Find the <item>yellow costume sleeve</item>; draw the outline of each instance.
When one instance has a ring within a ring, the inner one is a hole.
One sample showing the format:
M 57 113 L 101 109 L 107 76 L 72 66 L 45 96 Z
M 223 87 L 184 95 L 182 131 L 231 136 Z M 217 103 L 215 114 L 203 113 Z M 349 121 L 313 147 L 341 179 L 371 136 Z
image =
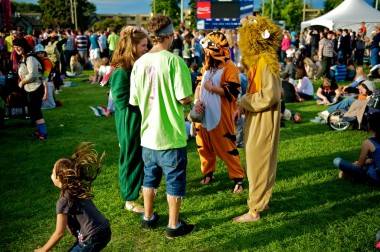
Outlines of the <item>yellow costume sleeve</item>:
M 249 93 L 245 95 L 241 98 L 239 102 L 239 106 L 246 110 L 250 112 L 259 112 L 264 111 L 269 109 L 280 102 L 281 96 L 281 87 L 280 78 L 271 73 L 267 64 L 263 65 L 260 65 L 257 70 L 254 79 L 255 82 L 260 84 L 256 86 L 262 87 L 254 93 Z M 254 83 L 250 83 L 251 86 Z

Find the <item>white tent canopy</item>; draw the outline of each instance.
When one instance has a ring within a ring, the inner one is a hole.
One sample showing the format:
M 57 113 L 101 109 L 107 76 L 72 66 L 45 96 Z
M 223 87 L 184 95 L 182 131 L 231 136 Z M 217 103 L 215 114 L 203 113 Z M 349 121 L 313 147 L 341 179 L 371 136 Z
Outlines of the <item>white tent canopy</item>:
M 301 23 L 301 30 L 303 30 L 307 27 L 319 25 L 319 26 L 323 26 L 333 30 L 341 28 L 351 29 L 356 32 L 359 28 L 362 21 L 366 22 L 367 33 L 373 31 L 375 26 L 380 23 L 380 12 L 366 3 L 364 0 L 344 0 L 341 4 L 334 9 L 327 13 L 317 18 L 311 20 L 305 21 Z

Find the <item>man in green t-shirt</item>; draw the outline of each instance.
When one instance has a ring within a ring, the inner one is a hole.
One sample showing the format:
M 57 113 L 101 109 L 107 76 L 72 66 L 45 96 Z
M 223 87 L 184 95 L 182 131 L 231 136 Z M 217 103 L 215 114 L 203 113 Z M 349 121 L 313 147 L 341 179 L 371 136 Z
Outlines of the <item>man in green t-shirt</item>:
M 184 61 L 177 56 L 167 51 L 171 46 L 173 39 L 173 25 L 169 17 L 163 16 L 155 16 L 149 22 L 148 29 L 152 36 L 154 45 L 152 49 L 136 61 L 132 70 L 131 77 L 130 97 L 129 104 L 139 106 L 142 115 L 141 128 L 141 144 L 143 148 L 142 153 L 144 164 L 144 179 L 143 184 L 144 206 L 144 214 L 142 222 L 142 227 L 151 228 L 157 224 L 158 216 L 153 210 L 153 203 L 156 190 L 159 184 L 163 173 L 166 179 L 166 189 L 169 208 L 169 220 L 166 232 L 168 239 L 188 234 L 193 230 L 194 226 L 186 223 L 178 218 L 182 199 L 185 195 L 187 156 L 186 152 L 187 138 L 184 118 L 183 105 L 191 103 L 192 90 L 190 73 Z
M 114 30 L 112 30 L 110 35 L 108 36 L 107 40 L 109 47 L 109 54 L 110 58 L 111 58 L 114 51 L 115 50 L 120 38 L 118 34 L 116 34 Z

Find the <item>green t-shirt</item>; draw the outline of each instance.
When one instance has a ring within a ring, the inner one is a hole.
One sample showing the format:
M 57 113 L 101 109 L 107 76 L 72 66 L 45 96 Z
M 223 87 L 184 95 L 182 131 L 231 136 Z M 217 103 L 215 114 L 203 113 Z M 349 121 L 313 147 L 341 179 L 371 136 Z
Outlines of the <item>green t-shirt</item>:
M 119 40 L 119 36 L 117 34 L 113 33 L 111 33 L 108 37 L 107 42 L 108 40 L 109 46 L 109 50 L 113 51 L 115 50 Z
M 155 150 L 165 150 L 185 147 L 187 144 L 187 138 L 185 126 L 183 107 L 179 101 L 192 95 L 191 80 L 190 72 L 183 59 L 165 50 L 159 52 L 151 53 L 147 53 L 136 61 L 132 70 L 131 79 L 130 99 L 129 102 L 132 105 L 138 105 L 142 114 L 141 133 L 141 146 Z

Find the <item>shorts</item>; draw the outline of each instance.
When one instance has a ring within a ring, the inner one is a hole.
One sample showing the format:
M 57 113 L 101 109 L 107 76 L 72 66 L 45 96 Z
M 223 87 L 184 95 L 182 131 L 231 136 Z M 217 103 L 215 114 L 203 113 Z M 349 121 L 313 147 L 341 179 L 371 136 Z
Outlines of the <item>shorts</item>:
M 143 187 L 148 188 L 158 188 L 163 174 L 165 175 L 166 181 L 166 194 L 173 196 L 181 197 L 185 196 L 186 182 L 186 176 L 187 156 L 186 147 L 182 148 L 165 150 L 153 150 L 148 148 L 142 147 L 142 156 L 144 163 L 144 174 Z

